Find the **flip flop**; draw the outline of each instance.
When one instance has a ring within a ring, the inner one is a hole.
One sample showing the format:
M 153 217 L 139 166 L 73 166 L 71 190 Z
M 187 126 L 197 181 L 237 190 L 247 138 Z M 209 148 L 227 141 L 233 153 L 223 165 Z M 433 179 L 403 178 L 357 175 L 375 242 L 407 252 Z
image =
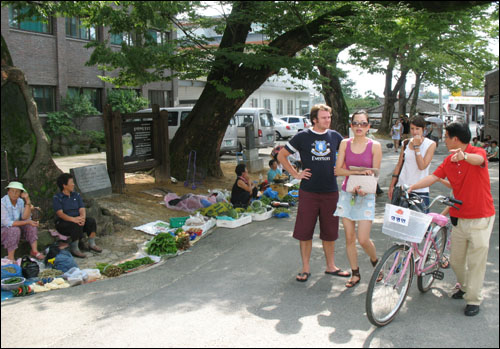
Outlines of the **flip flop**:
M 332 272 L 326 271 L 325 270 L 325 274 L 336 276 L 343 277 L 349 277 L 352 275 L 348 272 L 344 271 L 340 269 L 337 270 Z M 343 274 L 345 275 L 339 274 L 341 273 L 347 273 L 347 275 Z
M 300 279 L 296 278 L 296 281 L 301 282 L 306 282 L 311 274 L 311 273 L 304 272 L 302 273 L 298 273 L 298 275 L 296 276 L 302 277 L 306 276 L 306 278 L 304 279 Z

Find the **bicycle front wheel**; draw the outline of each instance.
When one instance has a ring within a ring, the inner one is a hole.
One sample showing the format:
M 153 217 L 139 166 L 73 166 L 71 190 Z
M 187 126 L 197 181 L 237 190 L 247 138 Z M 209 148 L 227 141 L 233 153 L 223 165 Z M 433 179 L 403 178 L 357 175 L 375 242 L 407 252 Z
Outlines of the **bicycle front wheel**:
M 405 245 L 394 245 L 386 252 L 377 265 L 372 275 L 368 288 L 366 300 L 366 310 L 369 321 L 376 326 L 384 326 L 391 322 L 403 305 L 411 285 L 414 269 L 413 257 L 409 252 L 409 247 Z M 408 267 L 404 272 L 404 266 L 408 258 L 410 258 Z M 377 283 L 380 273 L 383 273 L 383 279 Z
M 442 227 L 436 234 L 433 240 L 430 240 L 430 244 L 426 250 L 423 255 L 423 259 L 425 262 L 422 269 L 426 270 L 425 269 L 435 265 L 433 268 L 417 276 L 417 285 L 419 290 L 423 293 L 428 291 L 431 287 L 433 283 L 435 278 L 433 272 L 439 270 L 440 265 L 441 261 L 437 259 L 444 257 L 443 255 L 446 245 L 447 239 L 447 235 L 446 228 Z M 435 226 L 433 223 L 432 230 Z

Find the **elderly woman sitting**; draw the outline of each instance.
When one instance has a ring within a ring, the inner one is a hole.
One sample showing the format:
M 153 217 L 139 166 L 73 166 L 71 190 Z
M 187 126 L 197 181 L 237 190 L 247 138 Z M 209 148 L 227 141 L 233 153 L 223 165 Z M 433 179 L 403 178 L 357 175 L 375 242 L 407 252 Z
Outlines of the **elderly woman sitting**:
M 29 242 L 31 246 L 31 256 L 43 261 L 45 256 L 37 250 L 37 243 L 38 235 L 37 228 L 40 224 L 36 221 L 31 220 L 31 213 L 32 207 L 28 193 L 20 182 L 10 182 L 6 189 L 8 189 L 7 194 L 1 200 L 1 242 L 8 252 L 7 258 L 14 261 L 14 255 L 19 243 L 21 236 Z

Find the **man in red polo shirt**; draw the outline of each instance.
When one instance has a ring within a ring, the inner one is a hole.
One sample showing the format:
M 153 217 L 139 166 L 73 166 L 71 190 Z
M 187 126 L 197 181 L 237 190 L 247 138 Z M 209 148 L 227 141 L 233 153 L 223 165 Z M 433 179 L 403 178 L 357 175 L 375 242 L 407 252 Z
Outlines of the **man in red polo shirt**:
M 446 127 L 445 142 L 448 149 L 451 153 L 435 171 L 432 175 L 426 177 L 410 187 L 409 191 L 429 186 L 441 179 L 448 178 L 453 190 L 455 198 L 463 202 L 459 210 L 450 207 L 450 216 L 454 227 L 452 231 L 450 263 L 456 275 L 458 282 L 463 286 L 451 298 L 458 299 L 465 299 L 467 303 L 464 313 L 468 316 L 473 316 L 479 313 L 479 308 L 482 298 L 481 292 L 485 274 L 490 235 L 492 231 L 495 218 L 495 210 L 491 190 L 487 159 L 485 150 L 469 144 L 471 135 L 468 124 L 461 122 L 453 122 Z

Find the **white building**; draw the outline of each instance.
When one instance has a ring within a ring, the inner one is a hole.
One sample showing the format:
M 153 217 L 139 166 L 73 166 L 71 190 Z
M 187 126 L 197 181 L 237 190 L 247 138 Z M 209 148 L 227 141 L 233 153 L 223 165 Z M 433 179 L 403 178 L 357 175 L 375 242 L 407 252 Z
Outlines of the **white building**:
M 301 90 L 290 83 L 290 79 L 285 78 L 271 77 L 245 101 L 242 107 L 254 107 L 265 108 L 271 110 L 274 116 L 291 115 L 304 115 L 310 111 L 313 91 L 311 89 Z M 183 80 L 179 80 L 178 89 L 178 106 L 193 106 L 200 96 L 206 83 L 205 81 Z

